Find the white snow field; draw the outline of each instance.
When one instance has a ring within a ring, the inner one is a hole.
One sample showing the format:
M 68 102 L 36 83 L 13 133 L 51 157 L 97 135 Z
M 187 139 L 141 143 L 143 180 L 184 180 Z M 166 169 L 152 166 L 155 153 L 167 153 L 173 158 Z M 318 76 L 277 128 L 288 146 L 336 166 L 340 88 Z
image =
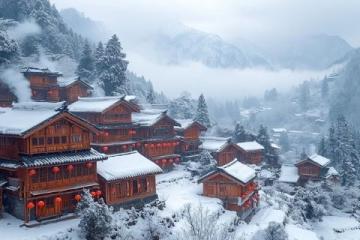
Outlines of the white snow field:
M 286 214 L 271 197 L 273 196 L 266 196 L 268 201 L 265 201 L 264 192 L 260 191 L 262 200 L 258 211 L 249 223 L 241 222 L 236 229 L 236 239 L 247 240 L 251 240 L 254 235 L 258 230 L 266 228 L 269 222 L 273 221 L 281 223 L 286 223 L 285 230 L 289 236 L 289 240 L 360 240 L 360 223 L 353 218 L 344 214 L 340 216 L 325 216 L 322 222 L 314 223 L 309 223 L 305 226 L 293 224 L 291 221 L 286 222 Z M 190 173 L 186 170 L 184 166 L 176 166 L 174 170 L 170 172 L 161 174 L 157 176 L 157 190 L 160 200 L 166 201 L 166 207 L 163 211 L 159 211 L 160 216 L 165 217 L 170 217 L 174 215 L 179 215 L 185 205 L 190 204 L 193 208 L 200 204 L 211 211 L 219 213 L 219 223 L 227 225 L 231 222 L 236 215 L 235 212 L 224 210 L 219 199 L 210 198 L 202 196 L 202 185 L 197 183 L 197 177 L 192 177 Z M 23 240 L 56 240 L 56 236 L 64 236 L 69 237 L 64 239 L 80 240 L 78 227 L 79 219 L 67 220 L 31 228 L 19 227 L 23 222 L 5 213 L 0 221 L 0 239 Z M 183 228 L 183 220 L 175 221 L 175 227 L 171 230 L 172 232 L 179 231 Z M 271 207 L 268 203 L 270 197 L 270 202 L 275 202 Z M 141 229 L 139 221 L 135 228 Z M 341 230 L 341 233 L 334 232 L 334 229 Z M 134 239 L 140 239 L 136 235 Z

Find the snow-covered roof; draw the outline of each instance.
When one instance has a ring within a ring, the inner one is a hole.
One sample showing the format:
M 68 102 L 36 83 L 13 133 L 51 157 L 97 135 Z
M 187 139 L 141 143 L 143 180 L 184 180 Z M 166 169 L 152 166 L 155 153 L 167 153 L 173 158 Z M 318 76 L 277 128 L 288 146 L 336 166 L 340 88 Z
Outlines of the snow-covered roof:
M 236 159 L 231 162 L 225 165 L 217 167 L 217 168 L 221 170 L 227 174 L 240 181 L 244 183 L 246 183 L 255 178 L 256 174 L 255 175 L 255 170 L 240 162 Z
M 68 106 L 69 111 L 72 112 L 102 112 L 113 105 L 121 100 L 122 100 L 123 96 L 116 96 L 112 97 L 80 97 L 77 102 L 75 102 Z
M 318 164 L 322 166 L 325 166 L 329 164 L 330 163 L 330 159 L 327 158 L 317 154 L 313 154 L 315 155 L 312 155 L 309 157 L 308 158 Z
M 237 145 L 241 148 L 246 151 L 255 151 L 264 150 L 264 147 L 260 144 L 255 141 L 250 141 L 252 142 L 245 142 L 237 143 Z
M 274 143 L 271 143 L 271 147 L 274 149 L 276 149 L 280 150 L 282 148 L 280 146 Z
M 73 77 L 71 78 L 59 78 L 58 81 L 58 85 L 61 87 L 65 87 L 70 85 L 78 80 L 77 78 Z
M 194 120 L 190 119 L 176 119 L 177 122 L 180 123 L 181 127 L 178 128 L 180 129 L 185 129 L 191 126 L 194 122 Z
M 274 128 L 271 130 L 275 133 L 283 133 L 287 132 L 287 129 L 285 128 Z
M 201 138 L 202 143 L 200 146 L 200 148 L 206 150 L 214 152 L 218 152 L 228 145 L 230 138 L 214 137 L 203 137 L 205 138 Z
M 166 113 L 167 112 L 161 109 L 156 109 L 150 108 L 152 109 L 144 109 L 139 112 L 133 112 L 132 114 L 132 118 L 133 122 L 142 126 L 151 126 L 158 122 L 161 119 L 166 116 L 171 119 Z M 175 125 L 180 125 L 179 123 L 172 119 L 175 123 Z
M 329 167 L 325 177 L 327 178 L 333 176 L 339 176 L 339 174 L 337 170 L 333 167 Z
M 22 68 L 22 73 L 33 73 L 46 74 L 51 75 L 62 76 L 62 73 L 60 72 L 53 72 L 51 71 L 47 68 L 42 68 L 28 67 L 24 67 L 26 68 Z
M 97 167 L 97 173 L 103 178 L 108 181 L 110 181 L 134 177 L 151 174 L 155 174 L 162 173 L 162 169 L 157 165 L 153 162 L 142 155 L 136 151 L 125 153 L 114 155 L 110 155 L 107 160 L 98 162 Z
M 326 167 L 331 161 L 331 160 L 327 158 L 317 154 L 314 154 L 310 156 L 305 159 L 300 161 L 301 162 L 296 163 L 296 165 L 297 165 L 309 160 L 313 162 L 321 167 Z
M 132 95 L 126 95 L 124 98 L 124 100 L 129 102 L 135 100 L 136 100 L 136 96 Z
M 21 103 L 15 103 L 12 109 L 7 111 L 0 115 L 0 134 L 21 135 L 34 127 L 51 118 L 58 114 L 60 112 L 58 111 L 64 104 L 64 102 L 53 103 L 43 102 L 25 102 Z
M 282 165 L 279 179 L 280 182 L 291 183 L 296 183 L 299 179 L 298 168 L 295 166 Z

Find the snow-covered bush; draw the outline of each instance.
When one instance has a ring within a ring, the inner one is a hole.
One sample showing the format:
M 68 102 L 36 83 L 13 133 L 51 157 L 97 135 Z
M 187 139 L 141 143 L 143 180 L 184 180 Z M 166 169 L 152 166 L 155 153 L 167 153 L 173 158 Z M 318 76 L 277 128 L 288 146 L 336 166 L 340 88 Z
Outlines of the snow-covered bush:
M 167 239 L 167 238 L 170 234 L 170 230 L 169 229 L 174 226 L 174 223 L 170 220 L 172 219 L 165 219 L 159 216 L 159 212 L 157 208 L 152 207 L 148 206 L 145 206 L 141 213 L 144 220 L 144 239 L 148 240 L 152 240 Z
M 205 209 L 200 205 L 194 209 L 190 205 L 186 205 L 184 212 L 184 216 L 185 224 L 178 238 L 180 240 L 230 240 L 234 239 L 234 232 L 231 226 L 222 225 L 218 223 L 218 214 L 209 213 L 211 212 L 207 209 Z
M 214 169 L 216 165 L 216 161 L 208 151 L 202 151 L 197 159 L 194 159 L 196 160 L 192 162 L 188 162 L 187 166 L 187 170 L 189 170 L 192 174 L 194 176 L 200 175 L 200 176 L 205 174 Z
M 283 224 L 275 222 L 269 222 L 268 226 L 266 229 L 262 229 L 256 232 L 252 238 L 252 240 L 288 240 L 288 235 L 286 232 Z
M 81 218 L 80 217 L 79 229 L 80 227 L 81 236 L 88 240 L 102 240 L 110 234 L 112 230 L 112 209 L 108 207 L 105 203 L 102 198 L 96 202 L 87 198 L 89 192 L 84 192 L 83 196 L 84 196 L 82 201 L 80 201 L 79 213 Z
M 330 204 L 331 206 L 331 202 L 328 192 L 324 191 L 319 183 L 314 183 L 310 182 L 305 188 L 299 188 L 294 196 L 293 200 L 289 206 L 290 214 L 291 218 L 299 222 L 310 220 L 313 221 L 321 220 L 323 215 L 327 214 L 327 209 L 328 211 Z

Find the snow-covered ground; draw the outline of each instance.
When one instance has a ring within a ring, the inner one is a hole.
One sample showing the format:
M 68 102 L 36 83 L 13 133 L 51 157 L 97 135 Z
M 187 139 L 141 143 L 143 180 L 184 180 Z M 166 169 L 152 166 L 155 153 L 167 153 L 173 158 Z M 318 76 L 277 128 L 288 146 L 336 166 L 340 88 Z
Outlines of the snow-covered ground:
M 285 229 L 289 236 L 289 240 L 318 240 L 322 239 L 327 240 L 360 240 L 360 229 L 356 229 L 360 224 L 358 221 L 344 214 L 340 216 L 325 216 L 322 222 L 313 223 L 306 226 L 296 225 L 290 221 L 287 223 L 286 218 L 286 214 L 277 204 L 269 205 L 266 201 L 262 201 L 258 211 L 249 223 L 241 222 L 236 228 L 236 237 L 241 239 L 250 240 L 258 230 L 266 228 L 269 222 L 273 221 L 281 223 L 286 223 Z M 157 188 L 159 199 L 165 201 L 166 205 L 165 209 L 159 213 L 161 217 L 171 217 L 175 215 L 180 215 L 185 205 L 190 204 L 193 208 L 201 204 L 203 208 L 219 213 L 219 222 L 226 225 L 232 221 L 236 215 L 234 212 L 223 210 L 220 200 L 202 196 L 202 185 L 197 183 L 197 178 L 192 176 L 183 166 L 177 166 L 173 171 L 159 175 L 157 178 Z M 5 213 L 3 217 L 0 221 L 0 231 L 1 235 L 0 239 L 25 240 L 41 239 L 40 240 L 57 239 L 50 237 L 56 235 L 66 235 L 74 240 L 79 240 L 78 233 L 78 219 L 73 219 L 32 228 L 20 227 L 23 222 Z M 175 221 L 174 230 L 180 230 L 183 226 L 183 220 Z M 344 231 L 340 233 L 335 232 L 334 229 Z M 266 198 L 261 190 L 262 199 Z M 271 198 L 273 196 L 266 196 Z

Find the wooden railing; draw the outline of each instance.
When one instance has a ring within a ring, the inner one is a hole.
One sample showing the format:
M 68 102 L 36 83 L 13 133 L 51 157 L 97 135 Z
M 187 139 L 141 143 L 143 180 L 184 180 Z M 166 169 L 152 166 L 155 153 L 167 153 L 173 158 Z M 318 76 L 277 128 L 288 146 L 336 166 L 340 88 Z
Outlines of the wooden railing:
M 65 179 L 55 180 L 43 182 L 33 183 L 30 184 L 30 190 L 41 190 L 55 188 L 59 188 L 73 185 L 88 182 L 94 181 L 97 179 L 96 178 L 92 173 L 91 175 L 85 176 L 73 177 Z

